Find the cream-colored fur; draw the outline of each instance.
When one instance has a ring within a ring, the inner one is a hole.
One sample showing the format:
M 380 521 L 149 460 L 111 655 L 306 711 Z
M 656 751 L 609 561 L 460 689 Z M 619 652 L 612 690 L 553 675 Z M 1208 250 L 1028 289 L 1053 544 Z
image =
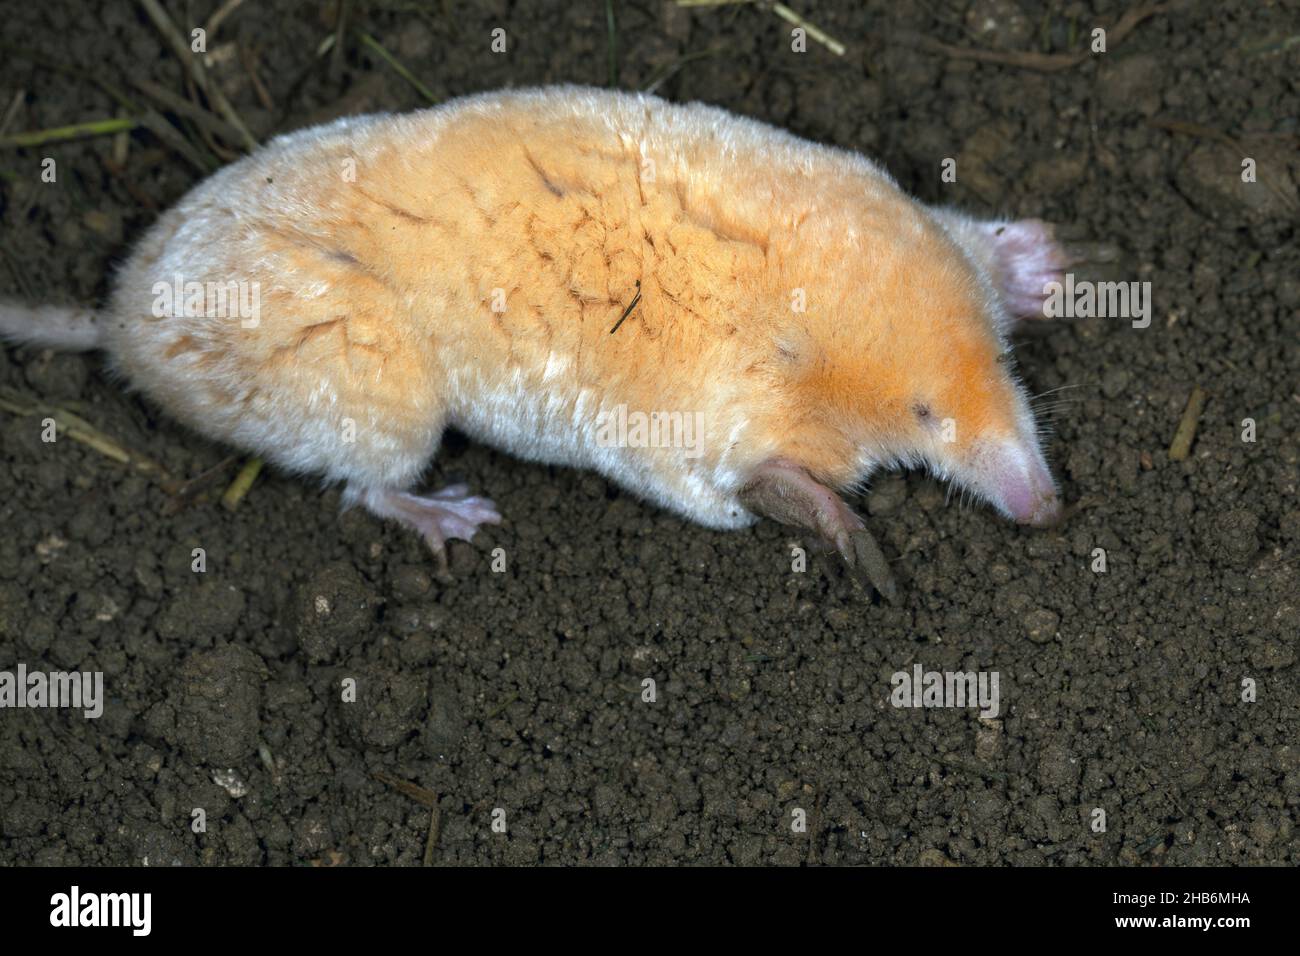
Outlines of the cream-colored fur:
M 419 113 L 352 118 L 285 136 L 207 180 L 161 217 L 126 264 L 101 323 L 104 345 L 128 379 L 193 428 L 292 468 L 365 489 L 410 487 L 433 456 L 448 424 L 523 458 L 593 468 L 640 495 L 710 526 L 735 527 L 752 521 L 735 492 L 759 462 L 791 459 L 834 488 L 852 486 L 882 461 L 921 460 L 993 497 L 978 469 L 991 442 L 1010 442 L 1041 462 L 1030 416 L 1017 386 L 1002 366 L 1004 317 L 976 231 L 911 200 L 871 161 L 702 105 L 676 105 L 648 96 L 566 87 L 479 95 Z M 598 439 L 600 416 L 622 405 L 635 412 L 701 413 L 706 437 L 698 457 L 677 448 L 606 447 Z M 179 282 L 256 289 L 258 316 L 158 314 L 159 290 Z M 956 441 L 939 441 L 934 425 L 954 419 Z M 640 301 L 616 334 L 609 333 L 639 289 Z

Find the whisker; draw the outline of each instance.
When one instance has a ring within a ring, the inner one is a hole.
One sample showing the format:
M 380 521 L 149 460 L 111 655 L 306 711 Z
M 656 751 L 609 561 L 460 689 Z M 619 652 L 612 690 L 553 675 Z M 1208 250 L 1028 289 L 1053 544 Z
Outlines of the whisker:
M 1098 387 L 1092 384 L 1066 384 L 1036 394 L 1030 397 L 1030 402 L 1039 400 L 1047 396 L 1071 389 L 1092 388 Z
M 1042 409 L 1035 410 L 1034 414 L 1037 419 L 1057 417 L 1060 413 L 1070 410 L 1067 406 L 1053 406 Z

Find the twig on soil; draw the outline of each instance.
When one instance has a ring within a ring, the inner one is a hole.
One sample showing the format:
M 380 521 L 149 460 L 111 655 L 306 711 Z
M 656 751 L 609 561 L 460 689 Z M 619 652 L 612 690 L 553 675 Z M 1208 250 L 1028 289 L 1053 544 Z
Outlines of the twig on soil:
M 130 145 L 130 139 L 128 131 L 122 131 L 115 135 L 112 142 L 111 155 L 111 161 L 124 168 L 129 155 Z M 118 117 L 125 118 L 125 112 L 119 108 Z
M 1188 458 L 1199 424 L 1199 420 L 1207 395 L 1198 384 L 1192 391 L 1168 451 L 1168 458 L 1172 461 L 1182 461 Z
M 205 29 L 210 41 L 216 36 L 220 26 L 228 16 L 233 13 L 245 0 L 227 0 L 207 21 Z
M 951 58 L 1017 67 L 1045 72 L 1059 72 L 1081 64 L 1092 56 L 1091 51 L 1087 49 L 1073 53 L 1041 53 L 1034 51 L 1007 51 L 947 44 L 924 35 L 901 35 L 902 40 L 920 48 L 943 54 Z M 1173 6 L 1171 2 L 1150 2 L 1136 5 L 1125 12 L 1107 33 L 1107 49 L 1111 50 L 1126 38 L 1140 24 L 1151 17 L 1165 12 Z
M 79 416 L 62 407 L 25 403 L 20 396 L 6 390 L 0 396 L 0 409 L 21 416 L 42 415 L 53 420 L 57 434 L 61 432 L 78 442 L 121 464 L 127 465 L 139 472 L 158 476 L 164 483 L 171 480 L 163 467 L 152 461 L 127 449 L 115 440 Z
M 420 80 L 387 50 L 370 34 L 363 32 L 358 35 L 363 44 L 371 49 L 403 78 L 414 87 L 419 94 L 431 104 L 437 104 L 439 100 Z
M 139 119 L 129 118 L 112 118 L 84 122 L 66 126 L 11 135 L 0 138 L 0 148 L 24 148 L 88 137 L 112 135 L 135 128 L 142 123 Z
M 619 74 L 617 48 L 617 28 L 614 9 L 613 0 L 605 0 L 606 23 L 607 29 L 607 86 L 612 89 L 618 87 L 619 79 Z
M 782 3 L 777 2 L 770 5 L 770 9 L 779 16 L 798 27 L 804 29 L 808 36 L 825 46 L 833 53 L 838 56 L 843 56 L 846 51 L 845 45 L 829 35 Z
M 201 151 L 158 112 L 151 110 L 141 116 L 140 124 L 177 153 L 203 176 L 217 169 L 219 164 L 212 156 Z
M 519 699 L 518 693 L 512 693 L 486 714 L 485 720 L 490 720 L 494 719 L 502 713 L 508 707 Z
M 233 126 L 210 111 L 157 84 L 145 79 L 137 79 L 132 81 L 135 87 L 159 105 L 191 120 L 196 124 L 229 141 L 234 142 L 238 141 L 240 134 Z
M 24 57 L 42 68 L 76 78 L 88 80 L 116 102 L 127 113 L 136 117 L 136 124 L 150 131 L 167 145 L 177 152 L 201 174 L 205 175 L 219 166 L 215 160 L 192 147 L 187 139 L 178 132 L 156 111 L 142 111 L 142 107 L 124 94 L 114 86 L 94 74 L 84 74 L 65 65 L 34 56 L 27 51 L 0 44 L 0 50 L 9 55 Z
M 729 47 L 720 47 L 716 49 L 703 50 L 685 54 L 659 72 L 647 85 L 643 87 L 642 92 L 649 93 L 654 93 L 659 87 L 692 61 L 722 54 L 729 52 Z
M 176 487 L 174 494 L 179 497 L 185 497 L 191 495 L 218 474 L 226 469 L 237 461 L 237 456 L 230 455 L 192 478 L 186 480 Z
M 229 511 L 236 510 L 262 470 L 264 462 L 260 457 L 254 457 L 247 461 L 223 494 L 220 503 Z
M 339 7 L 338 18 L 333 36 L 333 47 L 329 69 L 331 79 L 338 80 L 341 76 L 344 65 L 345 39 L 351 4 L 351 0 L 341 0 Z
M 372 772 L 372 778 L 392 788 L 429 808 L 436 808 L 438 804 L 438 794 L 416 784 L 405 781 L 383 772 Z
M 823 819 L 829 800 L 829 793 L 825 792 L 819 797 L 814 793 L 811 802 L 813 810 L 807 821 L 808 848 L 806 858 L 807 865 L 811 866 L 815 864 L 819 838 L 824 830 Z
M 428 833 L 422 862 L 425 867 L 432 867 L 433 852 L 440 835 L 440 811 L 436 804 L 430 810 L 430 825 Z
M 217 83 L 210 80 L 202 60 L 191 53 L 188 45 L 157 0 L 137 0 L 164 37 L 184 69 L 220 115 L 238 131 L 245 147 L 251 151 L 259 144 L 221 91 Z
M 19 89 L 8 107 L 0 119 L 0 136 L 5 135 L 16 117 L 24 101 L 27 91 Z
M 1300 44 L 1300 34 L 1294 34 L 1282 38 L 1272 35 L 1256 40 L 1249 41 L 1239 46 L 1239 50 L 1248 57 L 1252 58 L 1262 55 L 1284 52 L 1292 47 Z
M 1148 125 L 1171 132 L 1209 139 L 1219 142 L 1241 152 L 1245 152 L 1238 140 L 1223 132 L 1197 123 L 1164 117 L 1152 117 L 1146 121 Z
M 233 150 L 223 146 L 207 128 L 195 124 L 186 117 L 181 117 L 178 125 L 189 140 L 199 147 L 205 147 L 209 154 L 217 158 L 218 165 L 233 162 L 239 158 L 238 148 Z M 192 106 L 202 108 L 199 90 L 192 77 L 185 76 L 186 93 Z
M 766 8 L 795 26 L 804 30 L 810 38 L 825 46 L 833 53 L 842 57 L 846 51 L 845 45 L 784 4 L 770 0 L 676 0 L 677 6 L 690 8 L 709 7 L 748 3 L 755 3 Z
M 186 480 L 174 483 L 165 489 L 171 497 L 171 501 L 166 504 L 163 510 L 165 514 L 172 514 L 179 511 L 207 485 L 222 472 L 226 470 L 238 460 L 237 456 L 231 455 L 197 475 Z
M 232 142 L 238 141 L 240 133 L 233 126 L 210 111 L 171 91 L 154 82 L 142 78 L 131 81 L 135 87 L 159 105 L 191 120 L 198 125 Z
M 258 73 L 256 53 L 251 47 L 241 43 L 238 47 L 239 57 L 256 95 L 261 105 L 268 111 L 274 111 L 275 107 L 274 101 Z

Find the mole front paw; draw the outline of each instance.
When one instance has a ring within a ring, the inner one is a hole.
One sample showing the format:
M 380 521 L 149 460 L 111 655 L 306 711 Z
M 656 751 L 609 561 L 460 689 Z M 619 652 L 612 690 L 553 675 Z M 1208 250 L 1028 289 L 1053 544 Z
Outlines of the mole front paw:
M 761 464 L 738 493 L 739 500 L 750 511 L 782 523 L 814 532 L 825 545 L 839 553 L 854 580 L 866 587 L 873 588 L 892 603 L 897 600 L 897 586 L 886 559 L 862 520 L 830 489 L 820 484 L 803 468 L 787 460 L 775 459 Z

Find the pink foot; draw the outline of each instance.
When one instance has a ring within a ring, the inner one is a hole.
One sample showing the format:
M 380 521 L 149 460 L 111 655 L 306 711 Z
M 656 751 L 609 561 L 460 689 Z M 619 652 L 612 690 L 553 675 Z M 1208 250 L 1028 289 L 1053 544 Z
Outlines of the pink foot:
M 445 542 L 451 538 L 470 541 L 481 524 L 499 524 L 502 519 L 492 502 L 487 498 L 470 495 L 467 485 L 460 484 L 447 487 L 426 496 L 390 489 L 347 490 L 348 503 L 360 503 L 378 517 L 394 520 L 416 531 L 422 536 L 437 560 L 440 573 L 445 574 L 447 570 Z

